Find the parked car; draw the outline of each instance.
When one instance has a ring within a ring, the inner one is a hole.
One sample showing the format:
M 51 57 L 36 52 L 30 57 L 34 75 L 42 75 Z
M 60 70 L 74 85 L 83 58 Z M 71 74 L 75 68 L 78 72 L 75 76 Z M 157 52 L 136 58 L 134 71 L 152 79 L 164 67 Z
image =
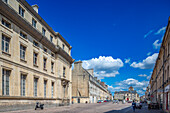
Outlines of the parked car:
M 119 101 L 117 100 L 113 100 L 113 103 L 115 103 L 119 104 Z
M 104 101 L 102 100 L 98 100 L 97 103 L 102 103 Z
M 104 100 L 104 102 L 109 102 L 109 100 Z

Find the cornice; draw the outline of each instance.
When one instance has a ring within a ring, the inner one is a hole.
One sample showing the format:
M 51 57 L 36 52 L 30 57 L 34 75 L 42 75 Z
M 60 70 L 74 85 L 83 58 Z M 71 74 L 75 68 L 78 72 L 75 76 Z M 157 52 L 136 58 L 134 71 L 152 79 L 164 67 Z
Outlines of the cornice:
M 19 2 L 24 5 L 27 9 L 28 10 L 42 23 L 56 38 L 57 36 L 70 48 L 71 48 L 70 44 L 62 37 L 60 33 L 54 31 L 45 21 L 32 7 L 25 1 L 27 0 L 16 0 Z
M 72 64 L 74 61 L 70 55 L 60 48 L 61 47 L 56 46 L 47 39 L 47 37 L 43 36 L 37 29 L 33 28 L 31 24 L 23 18 L 22 17 L 18 15 L 19 14 L 8 5 L 6 4 L 1 0 L 0 1 L 0 13 L 11 21 L 19 27 L 23 29 L 26 32 L 36 39 L 36 40 L 44 45 L 49 48 L 52 52 L 60 54 L 60 55 L 66 59 Z M 26 1 L 24 0 L 18 0 L 21 1 Z

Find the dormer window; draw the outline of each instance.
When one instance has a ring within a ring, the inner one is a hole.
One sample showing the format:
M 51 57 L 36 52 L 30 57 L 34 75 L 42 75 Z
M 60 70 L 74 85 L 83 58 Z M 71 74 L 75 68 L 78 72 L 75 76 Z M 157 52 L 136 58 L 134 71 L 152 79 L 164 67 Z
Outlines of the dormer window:
M 23 18 L 24 16 L 24 14 L 25 10 L 21 7 L 19 5 L 19 13 Z
M 43 27 L 42 29 L 42 33 L 45 37 L 45 33 L 46 31 Z

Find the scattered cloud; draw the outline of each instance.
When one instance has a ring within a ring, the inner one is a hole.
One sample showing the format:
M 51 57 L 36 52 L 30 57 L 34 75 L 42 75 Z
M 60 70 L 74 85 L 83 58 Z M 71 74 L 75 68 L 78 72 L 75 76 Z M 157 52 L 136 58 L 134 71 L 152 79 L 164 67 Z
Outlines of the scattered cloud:
M 156 33 L 155 31 L 155 35 L 161 35 L 165 33 L 166 27 L 167 26 L 160 28 Z
M 124 59 L 125 61 L 125 63 L 130 63 L 130 58 L 126 59 Z
M 158 44 L 159 40 L 156 40 L 153 44 L 154 49 L 156 49 L 160 48 L 161 44 L 161 42 L 159 43 Z
M 120 91 L 128 91 L 128 89 L 131 85 L 134 89 L 135 90 L 141 95 L 144 95 L 146 88 L 148 85 L 149 81 L 141 81 L 141 82 L 133 78 L 128 78 L 128 79 L 118 82 L 115 84 L 116 86 L 117 87 L 109 86 L 108 87 L 111 92 Z
M 158 56 L 158 53 L 155 53 L 151 56 L 149 56 L 141 62 L 136 63 L 138 62 L 133 62 L 130 66 L 135 68 L 146 69 L 152 69 L 153 68 L 155 63 Z
M 149 52 L 148 51 L 147 56 L 151 55 L 151 52 Z
M 148 37 L 153 31 L 154 30 L 150 30 L 147 34 L 144 35 L 144 38 Z
M 147 77 L 147 75 L 145 74 L 141 74 L 137 76 L 143 77 Z
M 117 58 L 117 59 L 112 58 L 114 57 L 109 56 L 107 57 L 103 56 L 99 56 L 99 58 L 93 58 L 89 60 L 84 60 L 82 66 L 83 64 L 83 68 L 88 69 L 92 69 L 93 67 L 94 71 L 94 76 L 98 77 L 99 79 L 103 79 L 105 77 L 114 77 L 118 74 L 119 74 L 118 70 L 124 65 L 121 59 Z

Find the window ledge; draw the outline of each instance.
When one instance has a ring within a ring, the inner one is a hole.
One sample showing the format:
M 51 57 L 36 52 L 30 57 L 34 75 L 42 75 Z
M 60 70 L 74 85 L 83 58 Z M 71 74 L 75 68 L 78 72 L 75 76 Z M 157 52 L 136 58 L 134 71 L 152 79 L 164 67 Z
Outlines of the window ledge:
M 43 70 L 46 71 L 48 70 L 44 68 Z
M 6 52 L 2 51 L 2 55 L 3 54 L 7 56 L 11 56 L 11 54 Z
M 5 26 L 6 25 L 0 24 L 1 26 L 10 32 L 13 33 L 12 29 Z
M 39 51 L 39 47 L 38 47 L 33 44 L 33 47 L 37 48 Z
M 26 63 L 28 62 L 24 59 L 20 58 L 20 62 L 21 61 L 25 63 Z
M 48 53 L 44 51 L 42 52 L 47 55 L 48 55 Z
M 33 66 L 38 68 L 38 65 L 37 64 L 33 64 L 35 65 Z
M 20 36 L 19 36 L 21 39 L 28 43 L 28 39 L 26 37 L 26 39 Z

